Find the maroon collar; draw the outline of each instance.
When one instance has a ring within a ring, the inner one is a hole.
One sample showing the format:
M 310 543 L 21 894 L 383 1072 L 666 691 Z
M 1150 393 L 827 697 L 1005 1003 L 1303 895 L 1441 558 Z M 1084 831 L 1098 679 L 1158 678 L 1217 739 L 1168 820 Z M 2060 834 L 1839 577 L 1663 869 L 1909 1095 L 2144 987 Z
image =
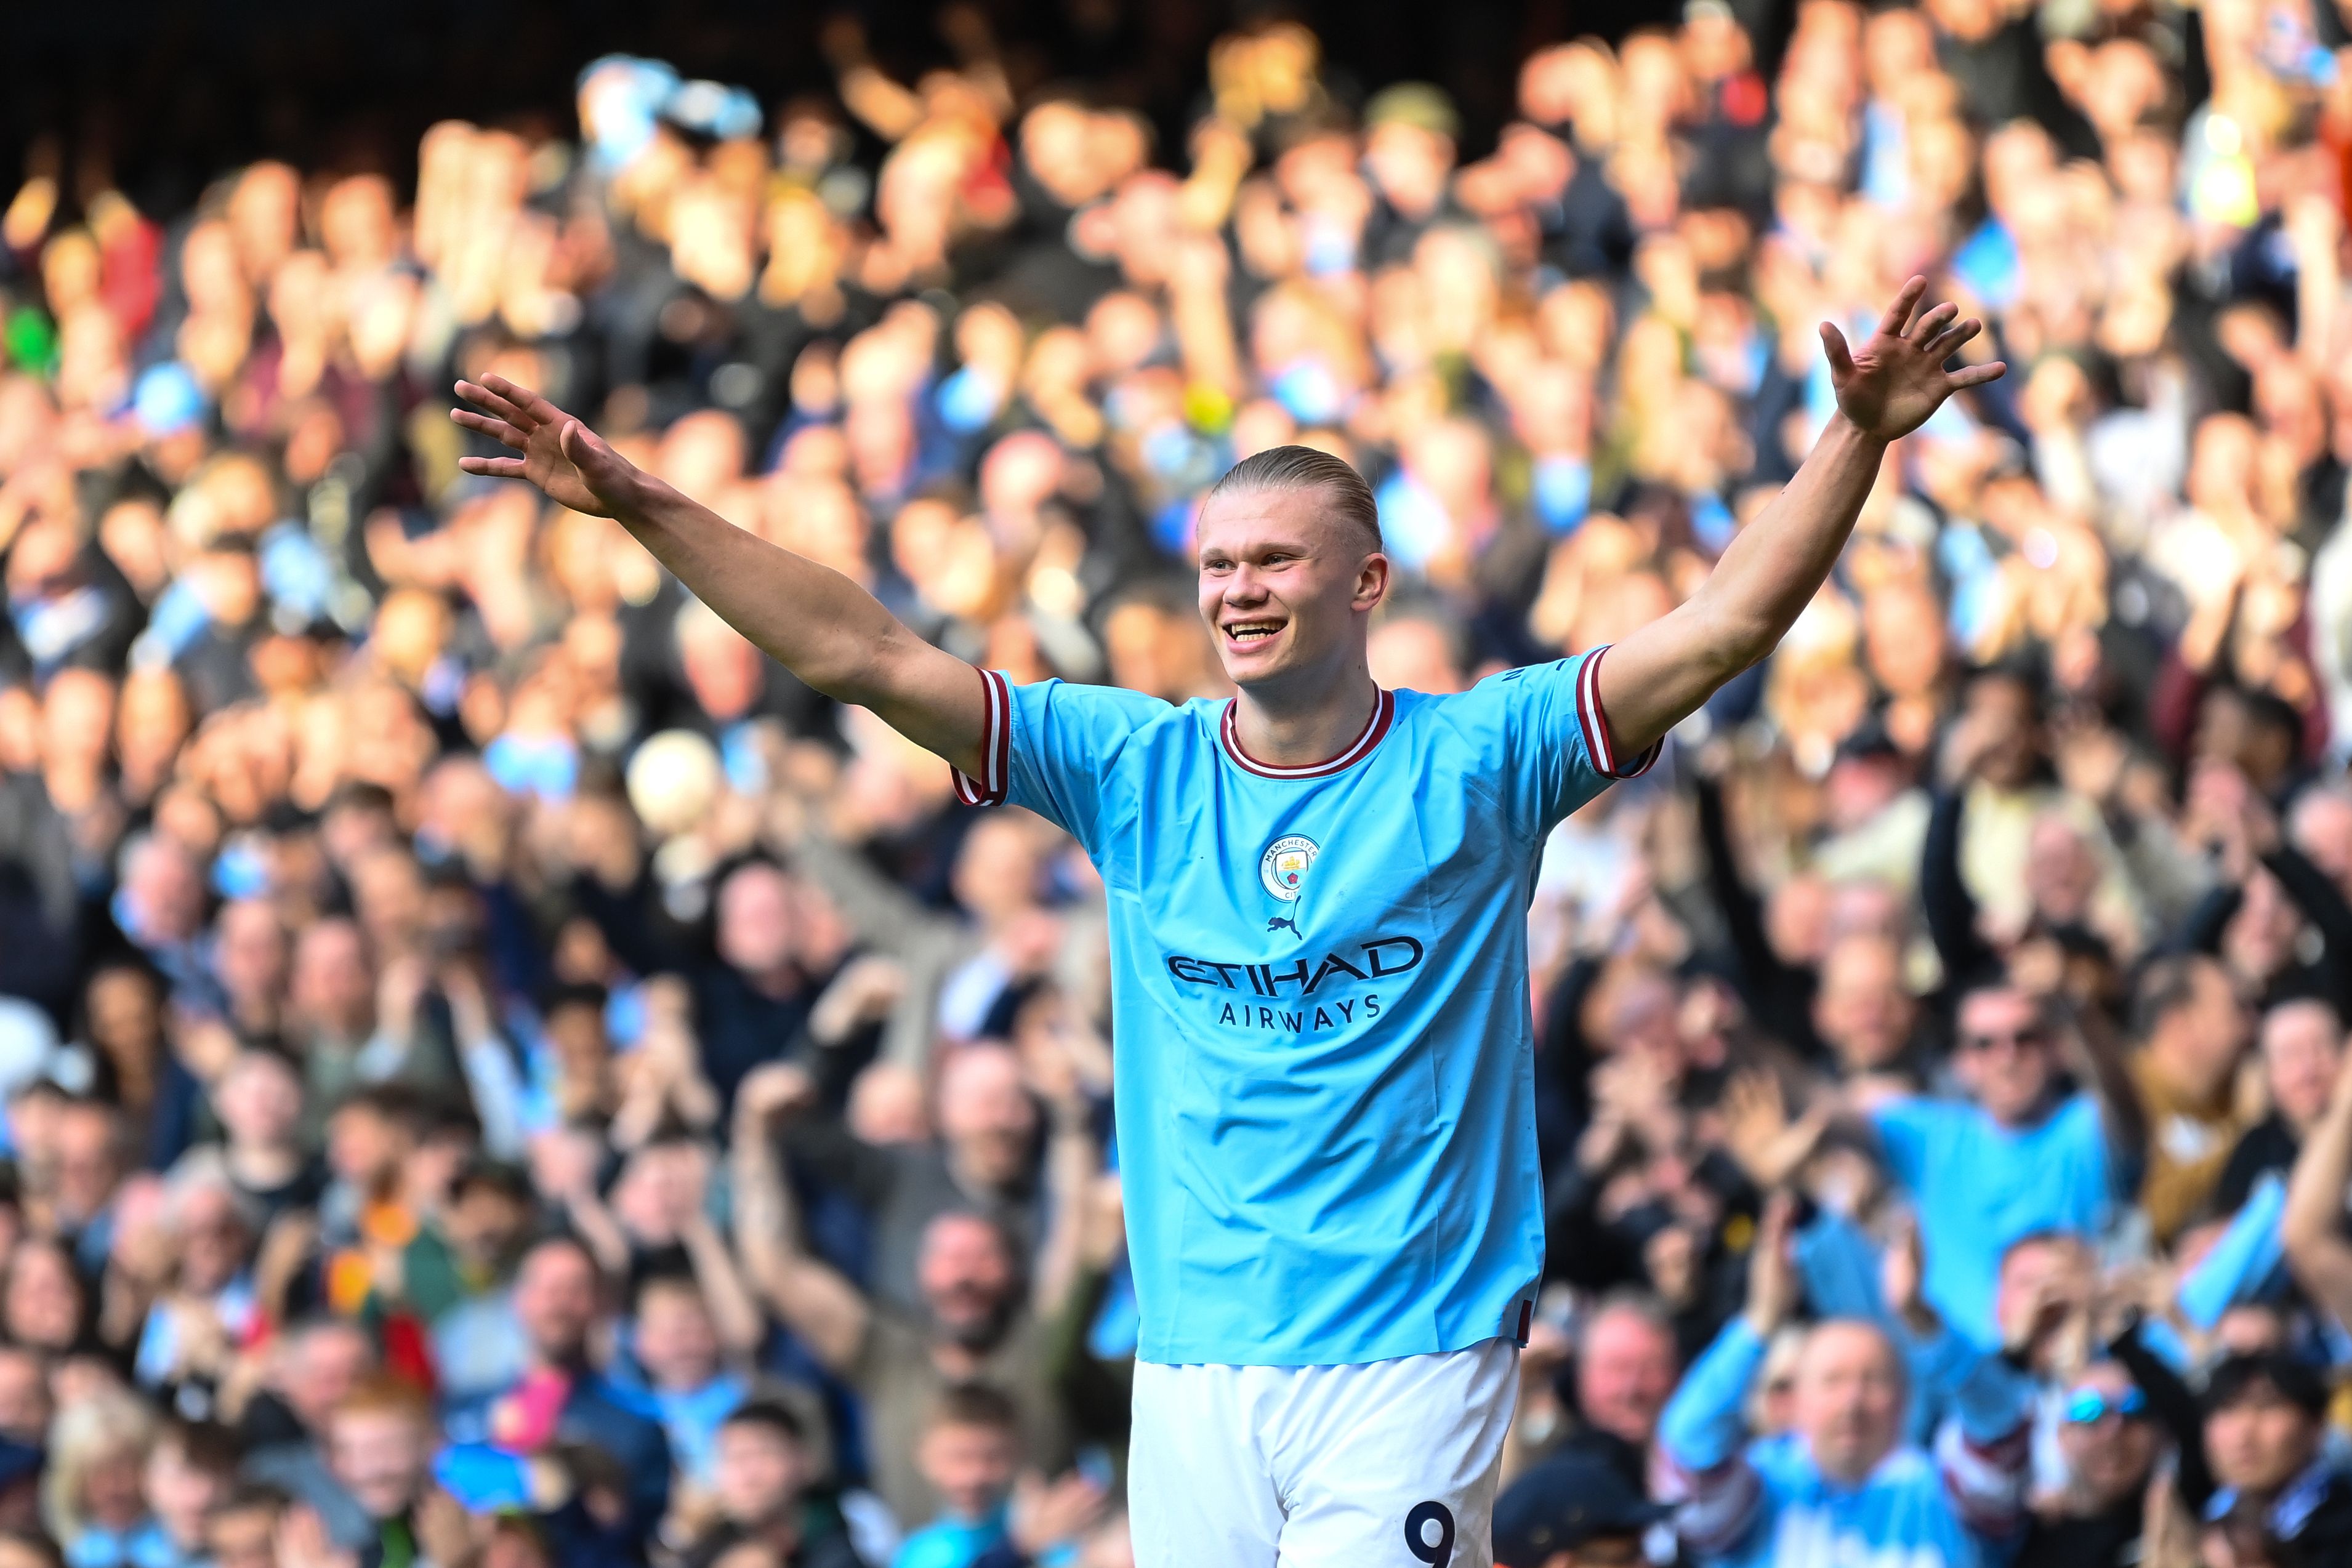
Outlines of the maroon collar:
M 1326 777 L 1341 771 L 1362 760 L 1379 743 L 1392 722 L 1394 712 L 1393 694 L 1382 688 L 1377 692 L 1375 706 L 1363 732 L 1336 757 L 1322 762 L 1297 766 L 1276 766 L 1249 758 L 1239 742 L 1235 721 L 1238 698 L 1229 700 L 1220 722 L 1220 737 L 1226 753 L 1235 764 L 1255 776 L 1280 779 L 1302 779 Z

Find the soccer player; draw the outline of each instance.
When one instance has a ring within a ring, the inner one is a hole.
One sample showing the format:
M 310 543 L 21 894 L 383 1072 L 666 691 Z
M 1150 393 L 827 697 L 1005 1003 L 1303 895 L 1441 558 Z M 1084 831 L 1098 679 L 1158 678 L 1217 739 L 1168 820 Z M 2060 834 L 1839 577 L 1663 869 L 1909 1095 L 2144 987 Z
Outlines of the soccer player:
M 1683 605 L 1612 647 L 1498 674 L 1455 696 L 1380 690 L 1368 671 L 1367 632 L 1391 580 L 1370 492 L 1351 467 L 1317 450 L 1280 446 L 1235 465 L 1204 498 L 1197 522 L 1199 601 L 1236 697 L 1184 704 L 1057 680 L 1017 687 L 926 643 L 849 579 L 739 529 L 635 466 L 545 397 L 500 379 L 460 383 L 457 421 L 517 453 L 461 460 L 468 473 L 527 479 L 567 507 L 616 517 L 700 599 L 814 688 L 869 709 L 950 764 L 964 801 L 1025 805 L 1074 834 L 1102 871 L 1112 919 L 1118 1135 L 1141 1326 L 1129 1482 L 1135 1542 L 1143 1568 L 1286 1563 L 1486 1568 L 1496 1474 L 1543 1252 L 1525 915 L 1539 849 L 1551 827 L 1610 784 L 1644 769 L 1669 727 L 1772 649 L 1827 576 L 1894 440 L 1923 423 L 1952 392 L 2000 376 L 1999 361 L 1947 372 L 1946 361 L 1980 329 L 1948 303 L 1919 312 L 1926 280 L 1911 279 L 1859 351 L 1822 326 L 1839 407 L 1793 481 L 1726 549 L 1708 581 Z

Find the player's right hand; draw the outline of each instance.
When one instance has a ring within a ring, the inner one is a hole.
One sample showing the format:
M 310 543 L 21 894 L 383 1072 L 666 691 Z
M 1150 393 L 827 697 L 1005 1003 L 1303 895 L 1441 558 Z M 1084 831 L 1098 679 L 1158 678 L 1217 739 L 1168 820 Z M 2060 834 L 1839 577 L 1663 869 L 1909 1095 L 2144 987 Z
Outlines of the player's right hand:
M 460 457 L 460 467 L 470 474 L 526 479 L 563 507 L 592 515 L 615 517 L 631 505 L 644 476 L 580 421 L 536 392 L 493 374 L 479 384 L 461 380 L 455 384 L 457 395 L 479 409 L 454 408 L 450 416 L 460 425 L 485 434 L 523 455 L 519 457 Z

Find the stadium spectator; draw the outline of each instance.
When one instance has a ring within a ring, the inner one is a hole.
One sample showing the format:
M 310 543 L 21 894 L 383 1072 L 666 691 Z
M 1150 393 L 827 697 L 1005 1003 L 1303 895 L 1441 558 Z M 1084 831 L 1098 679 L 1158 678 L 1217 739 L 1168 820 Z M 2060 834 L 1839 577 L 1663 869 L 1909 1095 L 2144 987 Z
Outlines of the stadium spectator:
M 2016 1561 L 2022 1564 L 2117 1564 L 2145 1558 L 2148 1490 L 2159 1450 L 2159 1437 L 2147 1399 L 2120 1364 L 2106 1360 L 2087 1365 L 2065 1396 L 2057 1433 L 2063 1475 L 2049 1495 L 2035 1499 L 2034 1514 Z
M 1662 1438 L 1671 1458 L 1692 1479 L 1680 1526 L 1685 1540 L 1709 1561 L 1768 1563 L 1895 1549 L 1957 1562 L 2014 1534 L 2022 1520 L 2032 1388 L 2011 1363 L 2056 1325 L 2035 1299 L 2004 1327 L 2003 1354 L 1979 1354 L 1955 1392 L 1956 1415 L 1937 1435 L 1936 1457 L 1900 1443 L 1906 1375 L 1897 1347 L 1882 1328 L 1867 1322 L 1829 1319 L 1810 1329 L 1793 1376 L 1791 1431 L 1740 1449 L 1741 1406 L 1769 1338 L 1780 1328 L 1799 1294 L 1798 1278 L 1790 1251 L 1790 1206 L 1784 1198 L 1768 1211 L 1752 1263 L 1748 1303 L 1692 1371 L 1666 1412 Z

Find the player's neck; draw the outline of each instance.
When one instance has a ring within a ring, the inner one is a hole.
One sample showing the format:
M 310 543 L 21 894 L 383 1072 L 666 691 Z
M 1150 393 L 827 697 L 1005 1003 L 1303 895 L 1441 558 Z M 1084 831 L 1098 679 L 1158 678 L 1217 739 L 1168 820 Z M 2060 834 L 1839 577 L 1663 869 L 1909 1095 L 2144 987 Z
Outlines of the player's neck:
M 1339 677 L 1310 690 L 1294 686 L 1279 691 L 1243 690 L 1237 699 L 1234 716 L 1235 739 L 1250 759 L 1277 768 L 1310 767 L 1341 755 L 1361 736 L 1373 718 L 1380 694 L 1367 669 L 1360 663 Z

